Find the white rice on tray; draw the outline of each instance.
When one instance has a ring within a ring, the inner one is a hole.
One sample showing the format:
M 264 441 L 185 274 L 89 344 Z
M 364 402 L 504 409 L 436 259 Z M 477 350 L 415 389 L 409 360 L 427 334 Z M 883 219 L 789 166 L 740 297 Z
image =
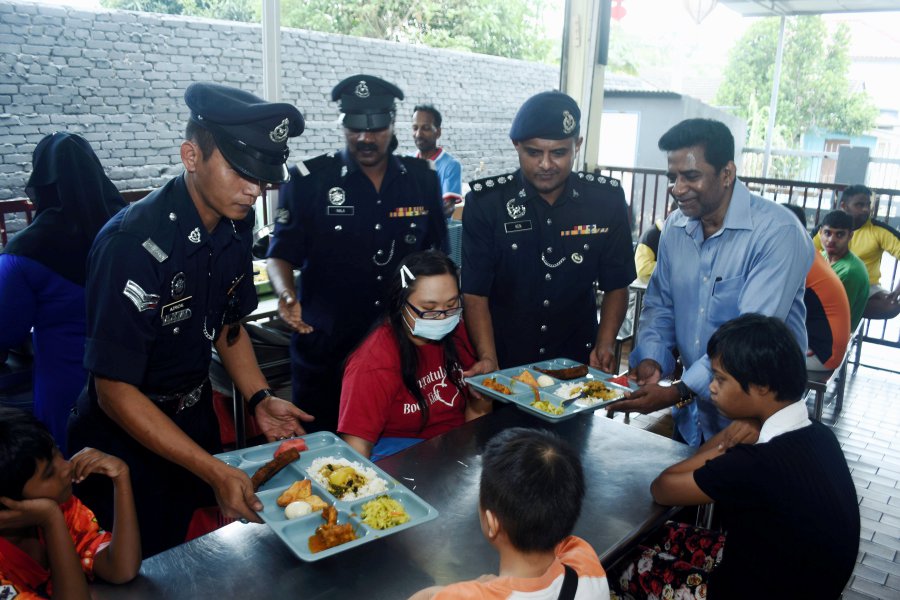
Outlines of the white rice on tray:
M 307 471 L 309 477 L 321 485 L 327 490 L 329 487 L 327 479 L 318 472 L 327 464 L 352 467 L 357 473 L 365 477 L 366 483 L 356 493 L 348 491 L 341 499 L 345 501 L 357 499 L 387 491 L 387 482 L 376 473 L 373 469 L 355 461 L 351 461 L 345 458 L 333 457 L 321 457 L 313 460 Z
M 569 399 L 577 397 L 581 394 L 581 389 L 584 383 L 563 383 L 553 391 L 553 394 L 564 399 Z

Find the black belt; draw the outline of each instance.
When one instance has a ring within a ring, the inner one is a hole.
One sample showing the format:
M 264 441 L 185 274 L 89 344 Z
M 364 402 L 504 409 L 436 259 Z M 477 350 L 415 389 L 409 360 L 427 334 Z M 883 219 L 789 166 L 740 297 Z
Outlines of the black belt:
M 195 387 L 186 392 L 181 393 L 163 394 L 157 394 L 147 393 L 146 396 L 159 406 L 164 412 L 177 414 L 188 408 L 192 407 L 200 401 L 203 393 L 203 389 L 209 382 L 207 377 Z

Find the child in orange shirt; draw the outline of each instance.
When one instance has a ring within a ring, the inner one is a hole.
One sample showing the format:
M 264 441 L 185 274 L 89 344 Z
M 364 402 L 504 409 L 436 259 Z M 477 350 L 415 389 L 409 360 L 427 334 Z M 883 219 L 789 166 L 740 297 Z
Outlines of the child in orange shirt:
M 605 573 L 595 552 L 587 542 L 571 534 L 580 512 L 585 489 L 582 467 L 578 457 L 570 447 L 557 436 L 545 431 L 512 427 L 496 435 L 487 445 L 483 454 L 480 484 L 479 515 L 483 534 L 500 555 L 500 575 L 484 575 L 474 581 L 431 587 L 417 593 L 409 600 L 505 599 L 525 593 L 530 600 L 608 600 L 610 596 Z
M 87 447 L 66 462 L 46 427 L 30 414 L 12 408 L 0 408 L 0 552 L 0 598 L 12 597 L 22 600 L 47 597 L 71 599 L 90 598 L 87 581 L 96 575 L 110 583 L 124 583 L 136 577 L 141 563 L 139 533 L 128 467 L 122 460 Z M 115 516 L 112 533 L 103 530 L 90 510 L 72 495 L 72 484 L 93 474 L 100 474 L 112 478 L 115 490 Z

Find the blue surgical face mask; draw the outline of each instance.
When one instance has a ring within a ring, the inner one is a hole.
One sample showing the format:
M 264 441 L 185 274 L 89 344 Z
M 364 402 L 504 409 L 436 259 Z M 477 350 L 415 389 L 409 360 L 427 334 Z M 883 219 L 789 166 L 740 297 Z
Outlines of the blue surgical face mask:
M 443 319 L 422 319 L 415 316 L 407 306 L 407 312 L 414 321 L 414 325 L 410 330 L 413 335 L 438 342 L 452 332 L 460 322 L 460 314 L 449 316 Z M 410 324 L 406 323 L 408 328 Z

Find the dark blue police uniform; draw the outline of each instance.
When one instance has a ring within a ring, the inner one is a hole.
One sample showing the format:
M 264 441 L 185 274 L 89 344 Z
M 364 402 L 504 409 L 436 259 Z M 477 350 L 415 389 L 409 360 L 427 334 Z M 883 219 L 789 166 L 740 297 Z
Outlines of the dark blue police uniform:
M 553 205 L 548 204 L 518 170 L 511 174 L 474 181 L 467 197 L 463 216 L 462 289 L 464 293 L 488 297 L 499 367 L 503 368 L 560 357 L 587 362 L 597 335 L 597 308 L 592 282 L 597 281 L 602 291 L 624 288 L 635 279 L 635 272 L 627 206 L 619 181 L 586 173 L 571 173 L 562 194 Z
M 229 345 L 240 331 L 240 320 L 257 307 L 251 260 L 253 212 L 236 222 L 215 211 L 217 220 L 205 224 L 187 187 L 190 180 L 201 197 L 205 193 L 227 194 L 231 189 L 206 189 L 212 184 L 189 171 L 114 216 L 97 235 L 90 253 L 86 286 L 87 334 L 84 364 L 91 374 L 87 388 L 80 398 L 68 425 L 70 450 L 91 446 L 122 458 L 129 465 L 145 557 L 182 543 L 195 509 L 216 504 L 212 489 L 196 475 L 151 451 L 112 420 L 99 405 L 95 377 L 129 384 L 145 395 L 191 439 L 210 454 L 219 451 L 221 444 L 208 375 L 214 341 L 224 334 Z M 194 83 L 185 90 L 185 102 L 191 110 L 189 135 L 201 156 L 194 165 L 210 160 L 210 138 L 223 159 L 247 182 L 281 183 L 287 179 L 287 139 L 303 132 L 303 118 L 294 106 L 267 102 L 247 92 L 214 84 Z M 107 478 L 89 478 L 76 491 L 107 528 L 113 515 L 111 484 Z
M 275 227 L 268 256 L 285 260 L 301 270 L 297 288 L 303 320 L 315 329 L 309 334 L 294 333 L 291 346 L 294 404 L 317 417 L 306 429 L 335 431 L 337 423 L 343 363 L 350 351 L 361 341 L 383 309 L 389 279 L 402 259 L 412 252 L 435 247 L 443 249 L 446 237 L 446 224 L 442 215 L 441 188 L 436 174 L 425 160 L 390 155 L 380 190 L 376 191 L 370 180 L 345 150 L 332 155 L 322 155 L 291 168 L 292 180 L 281 188 Z
M 88 445 L 117 456 L 129 463 L 138 507 L 152 503 L 155 523 L 141 520 L 143 544 L 152 552 L 181 543 L 194 509 L 216 504 L 211 489 L 193 474 L 148 450 L 117 425 L 98 407 L 93 375 L 132 384 L 151 398 L 185 433 L 211 454 L 221 451 L 218 424 L 213 410 L 208 375 L 213 343 L 226 325 L 252 312 L 257 306 L 251 263 L 252 214 L 240 223 L 222 219 L 212 233 L 206 232 L 181 176 L 119 213 L 101 230 L 90 254 L 90 268 L 86 291 L 88 310 L 85 367 L 93 374 L 69 425 L 70 448 L 76 450 Z M 106 527 L 111 526 L 112 496 L 104 485 L 78 492 Z M 139 509 L 139 517 L 149 513 Z

